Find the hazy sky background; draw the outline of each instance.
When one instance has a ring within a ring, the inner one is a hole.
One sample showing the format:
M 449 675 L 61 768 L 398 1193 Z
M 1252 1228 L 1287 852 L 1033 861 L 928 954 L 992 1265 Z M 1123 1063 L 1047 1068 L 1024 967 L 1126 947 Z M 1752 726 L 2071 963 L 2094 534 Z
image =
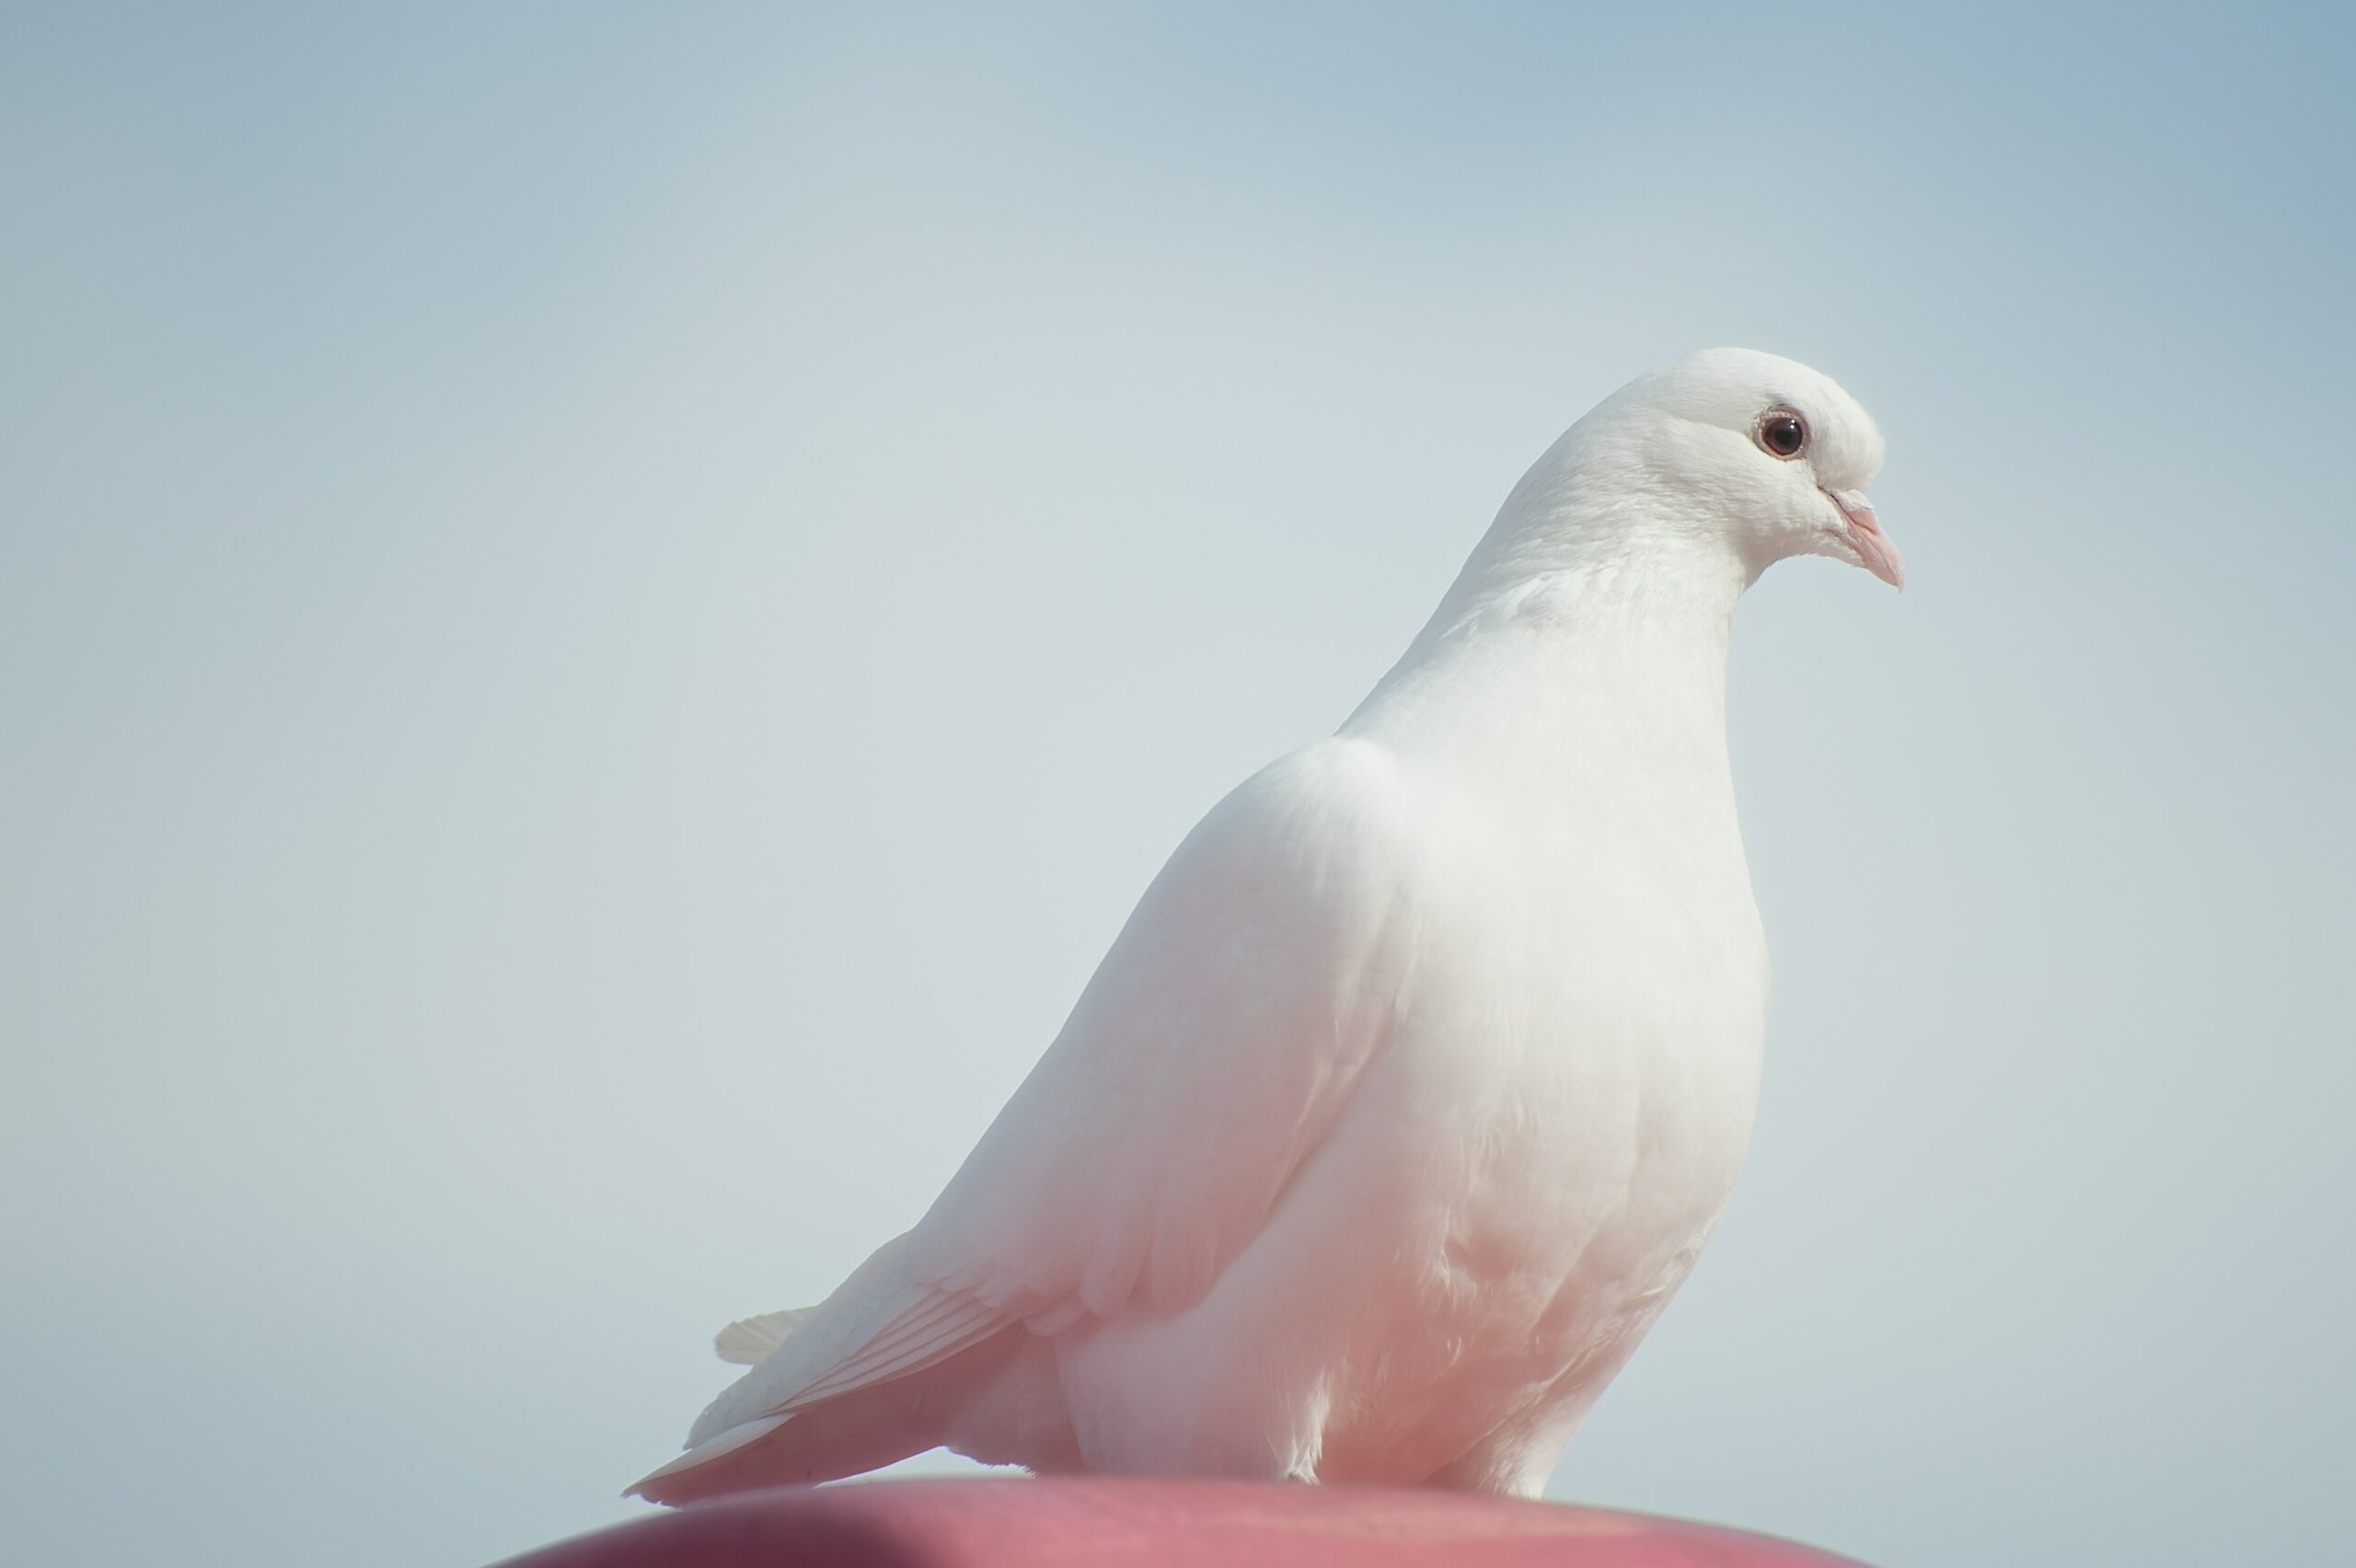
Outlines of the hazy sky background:
M 1340 721 L 1406 642 L 1523 467 L 1601 394 L 1689 348 L 1738 342 L 1811 361 L 1876 410 L 1891 453 L 1875 496 L 1914 574 L 1904 596 L 1824 560 L 1777 568 L 1738 624 L 1731 723 L 1753 871 L 1779 964 L 1765 1099 L 1750 1166 L 1711 1255 L 1570 1450 L 1558 1494 L 1783 1530 L 1894 1567 L 2344 1562 L 2350 1459 L 2356 734 L 2356 34 L 2346 9 L 1967 10 L 1073 7 L 1016 16 L 715 6 L 203 7 L 0 8 L 0 1514 L 14 1561 L 466 1566 L 635 1511 L 618 1499 L 725 1378 L 706 1336 L 732 1315 L 811 1300 L 923 1206 L 1044 1044 L 1160 859 L 1229 784 Z

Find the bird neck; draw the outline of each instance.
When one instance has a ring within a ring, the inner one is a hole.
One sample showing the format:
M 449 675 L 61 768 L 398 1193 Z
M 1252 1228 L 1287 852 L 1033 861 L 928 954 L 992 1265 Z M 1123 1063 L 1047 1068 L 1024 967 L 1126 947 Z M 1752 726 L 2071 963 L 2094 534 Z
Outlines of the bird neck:
M 1730 554 L 1678 531 L 1614 530 L 1612 536 L 1508 528 L 1501 518 L 1411 647 L 1344 726 L 1343 732 L 1380 740 L 1403 752 L 1458 757 L 1484 768 L 1508 763 L 1544 773 L 1609 755 L 1632 778 L 1725 775 L 1725 689 L 1727 647 L 1735 606 L 1751 574 Z

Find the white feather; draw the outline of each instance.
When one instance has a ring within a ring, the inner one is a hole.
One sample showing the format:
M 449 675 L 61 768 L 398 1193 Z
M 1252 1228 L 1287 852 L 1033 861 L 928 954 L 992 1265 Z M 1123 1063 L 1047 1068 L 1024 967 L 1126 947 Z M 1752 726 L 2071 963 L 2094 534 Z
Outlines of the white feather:
M 715 1335 L 714 1351 L 722 1361 L 752 1366 L 766 1359 L 814 1310 L 814 1307 L 780 1310 L 739 1320 L 725 1326 Z

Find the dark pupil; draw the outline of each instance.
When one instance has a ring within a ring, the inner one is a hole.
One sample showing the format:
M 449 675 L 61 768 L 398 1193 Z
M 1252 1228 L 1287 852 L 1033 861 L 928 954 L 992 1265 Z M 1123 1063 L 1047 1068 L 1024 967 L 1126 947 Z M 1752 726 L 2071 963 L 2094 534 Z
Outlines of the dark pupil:
M 1797 419 L 1789 416 L 1778 416 L 1766 421 L 1762 432 L 1767 446 L 1778 455 L 1788 456 L 1797 453 L 1802 444 L 1802 430 Z

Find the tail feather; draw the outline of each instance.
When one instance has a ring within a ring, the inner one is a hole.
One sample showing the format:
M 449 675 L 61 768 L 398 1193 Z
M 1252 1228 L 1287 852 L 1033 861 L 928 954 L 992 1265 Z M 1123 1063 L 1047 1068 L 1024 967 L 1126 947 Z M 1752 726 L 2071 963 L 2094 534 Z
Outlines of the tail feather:
M 694 1488 L 699 1475 L 710 1480 L 720 1461 L 758 1441 L 785 1424 L 789 1417 L 773 1416 L 745 1423 L 688 1450 L 641 1478 L 625 1492 L 625 1496 L 639 1496 L 653 1502 L 676 1502 L 704 1494 L 702 1491 L 691 1490 L 682 1493 L 681 1488 Z
M 859 1474 L 945 1444 L 999 1463 L 1018 1456 L 993 1452 L 1013 1435 L 1000 1436 L 997 1408 L 1021 1390 L 1020 1409 L 1053 1412 L 1048 1419 L 1060 1425 L 1060 1399 L 1048 1400 L 1055 1389 L 1052 1357 L 1045 1343 L 1013 1326 L 919 1372 L 860 1388 L 782 1415 L 765 1416 L 732 1426 L 641 1479 L 627 1493 L 656 1504 L 676 1505 L 754 1487 L 816 1483 Z M 1020 1424 L 1034 1432 L 1045 1423 L 1034 1414 Z

